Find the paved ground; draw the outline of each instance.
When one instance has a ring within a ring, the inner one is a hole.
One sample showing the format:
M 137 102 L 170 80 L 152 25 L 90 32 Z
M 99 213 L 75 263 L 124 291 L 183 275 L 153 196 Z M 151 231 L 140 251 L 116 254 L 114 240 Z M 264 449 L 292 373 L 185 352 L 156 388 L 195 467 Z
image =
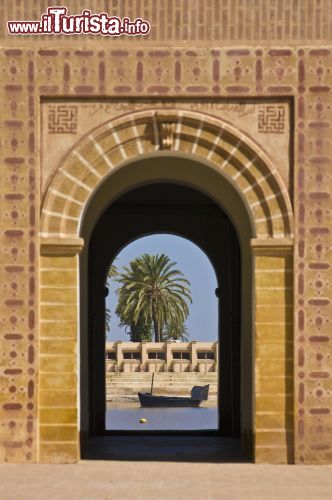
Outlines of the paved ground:
M 83 461 L 74 465 L 0 465 L 0 500 L 50 500 L 57 499 L 61 500 L 128 499 L 132 500 L 141 499 L 182 499 L 273 500 L 300 500 L 332 499 L 332 466 L 274 466 L 270 465 L 154 462 L 95 461 Z

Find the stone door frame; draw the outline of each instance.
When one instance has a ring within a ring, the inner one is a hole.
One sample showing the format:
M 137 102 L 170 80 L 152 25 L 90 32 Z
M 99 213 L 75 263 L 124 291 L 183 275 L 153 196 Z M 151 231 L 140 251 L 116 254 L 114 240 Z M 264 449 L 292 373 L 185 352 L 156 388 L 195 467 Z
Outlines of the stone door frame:
M 293 247 L 292 210 L 288 193 L 278 173 L 265 153 L 246 135 L 220 120 L 204 114 L 181 110 L 151 110 L 124 115 L 94 130 L 79 142 L 59 167 L 50 182 L 43 201 L 41 215 L 41 248 L 40 279 L 41 291 L 39 364 L 39 461 L 75 461 L 80 457 L 78 420 L 79 404 L 77 350 L 79 346 L 79 256 L 84 244 L 81 229 L 88 206 L 96 192 L 103 183 L 109 182 L 139 159 L 162 156 L 185 158 L 202 167 L 193 169 L 186 179 L 189 184 L 210 182 L 205 191 L 226 209 L 235 222 L 239 213 L 244 213 L 251 230 L 251 238 L 246 240 L 247 250 L 251 249 L 253 262 L 253 289 L 249 291 L 254 309 L 253 322 L 250 326 L 255 345 L 254 360 L 250 362 L 254 375 L 253 407 L 254 461 L 259 462 L 292 462 L 294 449 L 293 402 L 293 311 L 292 299 L 293 279 Z M 221 192 L 214 187 L 220 181 L 239 200 L 225 203 Z M 181 177 L 181 169 L 167 174 L 175 181 Z M 211 183 L 211 174 L 217 180 Z

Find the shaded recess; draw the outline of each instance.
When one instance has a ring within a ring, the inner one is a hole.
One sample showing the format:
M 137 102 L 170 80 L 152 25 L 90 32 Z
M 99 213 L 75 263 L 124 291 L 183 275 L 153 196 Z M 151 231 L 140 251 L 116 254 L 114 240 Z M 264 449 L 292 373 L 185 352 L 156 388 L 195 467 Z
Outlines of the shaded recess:
M 82 456 L 96 456 L 96 443 L 104 443 L 100 450 L 113 440 L 102 441 L 90 438 L 112 434 L 105 430 L 105 312 L 104 284 L 106 274 L 110 263 L 121 249 L 133 240 L 146 235 L 160 233 L 170 233 L 189 239 L 203 250 L 210 260 L 216 273 L 219 290 L 219 330 L 218 335 L 220 343 L 219 384 L 219 429 L 214 434 L 215 438 L 228 437 L 241 438 L 241 417 L 242 407 L 246 405 L 246 412 L 251 414 L 251 390 L 246 392 L 246 398 L 241 397 L 241 299 L 240 282 L 241 268 L 239 243 L 233 226 L 229 218 L 217 204 L 202 192 L 183 185 L 163 182 L 146 185 L 128 192 L 113 202 L 99 218 L 96 223 L 90 239 L 88 265 L 89 300 L 88 315 L 88 336 L 85 350 L 82 344 L 81 357 L 81 366 L 88 366 L 88 375 L 83 373 L 84 384 L 81 396 L 83 420 L 82 427 L 87 429 L 87 434 L 82 434 Z M 152 447 L 150 453 L 142 451 L 143 459 L 154 459 L 161 454 Z M 194 437 L 189 441 L 194 456 L 197 452 Z M 247 441 L 245 446 L 247 454 L 251 446 L 246 435 Z M 177 433 L 177 439 L 182 439 L 186 432 Z M 131 451 L 130 444 L 127 448 L 130 459 Z M 104 448 L 100 456 L 108 455 Z M 114 446 L 120 445 L 118 440 L 113 442 Z M 216 442 L 210 450 L 216 451 Z M 128 442 L 128 432 L 122 432 L 127 435 L 124 439 Z M 86 382 L 89 388 L 87 401 Z

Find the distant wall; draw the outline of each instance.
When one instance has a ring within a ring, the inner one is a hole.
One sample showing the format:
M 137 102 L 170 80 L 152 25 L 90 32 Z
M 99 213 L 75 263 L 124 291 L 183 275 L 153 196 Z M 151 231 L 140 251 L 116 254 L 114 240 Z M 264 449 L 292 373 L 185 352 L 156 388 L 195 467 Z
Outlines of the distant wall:
M 186 372 L 196 372 L 201 373 L 214 372 L 218 372 L 218 342 L 180 342 L 168 341 L 163 343 L 149 342 L 125 342 L 120 341 L 116 342 L 106 343 L 106 372 L 122 372 L 126 373 L 135 372 L 173 372 L 177 373 Z

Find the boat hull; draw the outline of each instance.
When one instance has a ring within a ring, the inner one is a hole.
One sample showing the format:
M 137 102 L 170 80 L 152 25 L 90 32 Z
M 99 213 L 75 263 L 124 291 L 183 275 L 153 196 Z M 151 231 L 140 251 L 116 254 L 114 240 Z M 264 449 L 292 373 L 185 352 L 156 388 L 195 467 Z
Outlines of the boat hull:
M 152 395 L 149 393 L 140 393 L 139 391 L 138 395 L 140 403 L 142 407 L 198 407 L 203 400 L 193 399 L 189 397 L 182 397 L 162 396 Z

